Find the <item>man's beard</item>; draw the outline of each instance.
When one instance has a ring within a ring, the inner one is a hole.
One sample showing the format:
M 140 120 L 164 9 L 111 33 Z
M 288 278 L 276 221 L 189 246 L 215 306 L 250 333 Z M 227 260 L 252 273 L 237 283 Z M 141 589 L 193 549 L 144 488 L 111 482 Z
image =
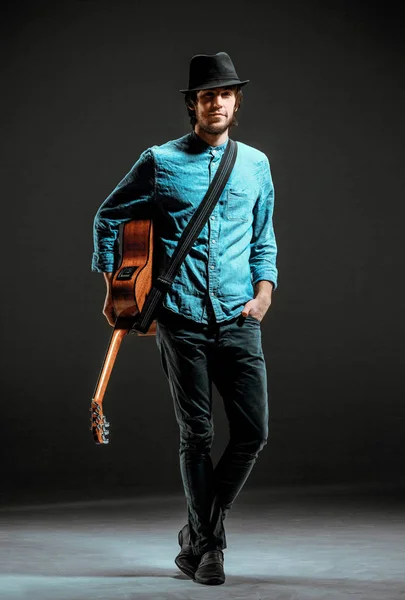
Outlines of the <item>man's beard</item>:
M 229 127 L 233 119 L 233 114 L 231 117 L 226 119 L 225 122 L 215 123 L 211 123 L 207 120 L 206 122 L 202 120 L 198 122 L 200 128 L 207 133 L 216 135 L 224 133 Z

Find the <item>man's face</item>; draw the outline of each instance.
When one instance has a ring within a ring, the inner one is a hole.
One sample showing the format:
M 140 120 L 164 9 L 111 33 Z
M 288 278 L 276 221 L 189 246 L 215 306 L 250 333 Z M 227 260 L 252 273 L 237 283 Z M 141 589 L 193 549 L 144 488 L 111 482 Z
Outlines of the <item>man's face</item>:
M 200 90 L 197 95 L 195 110 L 196 117 L 199 128 L 211 134 L 220 134 L 226 131 L 232 121 L 234 112 L 236 98 L 234 90 L 223 87 L 204 90 Z

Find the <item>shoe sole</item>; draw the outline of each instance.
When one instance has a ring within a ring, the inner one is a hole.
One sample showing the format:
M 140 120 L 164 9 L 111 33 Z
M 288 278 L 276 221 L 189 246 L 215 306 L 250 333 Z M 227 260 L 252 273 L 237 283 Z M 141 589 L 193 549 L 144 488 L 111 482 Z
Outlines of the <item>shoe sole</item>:
M 197 578 L 194 578 L 194 581 L 197 583 L 208 585 L 219 585 L 225 583 L 225 579 L 224 578 L 220 578 L 216 577 L 218 578 L 211 578 L 206 580 Z

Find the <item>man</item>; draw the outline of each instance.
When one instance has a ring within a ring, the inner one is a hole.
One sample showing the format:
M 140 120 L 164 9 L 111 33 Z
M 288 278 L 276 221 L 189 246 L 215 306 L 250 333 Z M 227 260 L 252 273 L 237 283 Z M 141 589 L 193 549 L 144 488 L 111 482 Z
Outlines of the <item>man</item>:
M 212 585 L 225 583 L 223 550 L 227 547 L 223 521 L 245 482 L 268 436 L 268 404 L 265 362 L 261 342 L 261 322 L 271 303 L 272 291 L 277 287 L 276 244 L 272 221 L 274 192 L 268 159 L 262 152 L 238 141 L 238 155 L 232 173 L 211 216 L 192 247 L 165 298 L 157 319 L 156 339 L 164 371 L 168 379 L 180 432 L 180 467 L 188 511 L 188 520 L 177 536 L 181 549 L 175 560 L 180 569 L 199 583 Z M 94 247 L 92 270 L 104 273 L 107 289 L 103 312 L 112 327 L 115 321 L 110 281 L 116 267 L 116 242 L 120 223 L 149 214 L 153 216 L 157 237 L 161 241 L 163 265 L 170 258 L 183 230 L 205 194 L 227 145 L 229 128 L 237 124 L 235 116 L 242 99 L 242 87 L 250 80 L 240 81 L 229 55 L 222 52 L 212 55 L 197 54 L 191 59 L 188 88 L 183 91 L 192 126 L 192 132 L 178 139 L 145 150 L 129 172 L 99 208 L 94 221 Z M 210 455 L 213 433 L 212 406 L 212 382 L 222 396 L 229 424 L 229 443 L 214 469 Z

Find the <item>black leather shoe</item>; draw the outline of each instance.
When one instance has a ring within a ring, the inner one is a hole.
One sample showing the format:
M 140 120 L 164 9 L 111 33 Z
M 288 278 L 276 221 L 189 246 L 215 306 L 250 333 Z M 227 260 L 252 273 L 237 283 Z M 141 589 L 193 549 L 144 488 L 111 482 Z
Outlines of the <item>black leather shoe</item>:
M 199 563 L 201 556 L 199 555 L 194 555 L 190 552 L 184 551 L 182 549 L 175 559 L 175 563 L 180 570 L 189 577 L 193 579 Z
M 194 576 L 194 580 L 198 583 L 210 585 L 217 585 L 225 583 L 225 575 L 223 566 L 224 560 L 224 556 L 222 550 L 212 550 L 203 554 L 201 558 L 197 569 Z
M 180 552 L 175 559 L 175 563 L 181 571 L 191 578 L 193 579 L 202 555 L 194 555 L 191 550 L 191 547 L 188 543 L 188 525 L 185 525 L 180 531 L 178 535 L 178 541 L 181 548 Z

